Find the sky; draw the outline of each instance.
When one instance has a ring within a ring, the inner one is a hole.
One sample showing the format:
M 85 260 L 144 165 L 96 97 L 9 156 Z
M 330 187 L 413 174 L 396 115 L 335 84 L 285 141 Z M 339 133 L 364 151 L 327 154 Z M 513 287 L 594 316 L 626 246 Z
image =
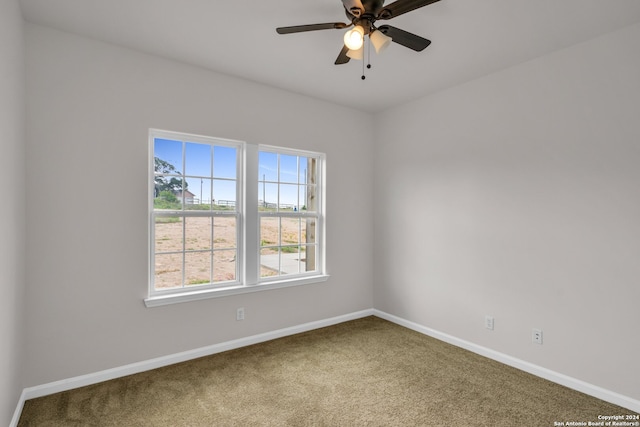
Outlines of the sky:
M 194 194 L 196 199 L 202 200 L 206 203 L 212 198 L 217 201 L 236 201 L 236 194 L 237 148 L 219 145 L 214 146 L 202 143 L 186 142 L 158 138 L 154 139 L 154 156 L 159 158 L 173 165 L 178 175 L 184 171 L 189 191 Z M 260 151 L 259 156 L 259 199 L 272 203 L 278 203 L 301 207 L 305 202 L 305 187 L 297 184 L 306 184 L 307 158 Z

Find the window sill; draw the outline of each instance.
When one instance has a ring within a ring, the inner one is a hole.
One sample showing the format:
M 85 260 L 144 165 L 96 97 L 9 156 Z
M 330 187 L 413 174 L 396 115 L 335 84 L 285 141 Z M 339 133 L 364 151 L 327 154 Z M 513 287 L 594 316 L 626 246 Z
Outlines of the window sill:
M 147 308 L 200 300 L 214 298 L 222 297 L 283 288 L 322 282 L 328 281 L 329 275 L 318 275 L 313 276 L 277 281 L 245 286 L 241 285 L 225 288 L 210 289 L 166 295 L 150 297 L 145 299 L 144 303 Z

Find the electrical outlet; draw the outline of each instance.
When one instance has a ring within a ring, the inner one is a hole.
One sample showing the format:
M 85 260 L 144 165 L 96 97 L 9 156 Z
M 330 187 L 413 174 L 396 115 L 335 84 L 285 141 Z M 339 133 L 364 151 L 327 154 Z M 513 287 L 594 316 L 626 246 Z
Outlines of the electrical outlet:
M 236 320 L 239 321 L 240 321 L 244 320 L 245 316 L 245 311 L 244 307 L 240 307 L 242 308 L 237 308 L 236 316 Z
M 485 328 L 491 330 L 495 329 L 494 328 L 494 319 L 492 316 L 486 315 L 485 318 Z
M 534 328 L 532 331 L 532 340 L 534 343 L 541 344 L 543 343 L 543 339 L 542 330 Z

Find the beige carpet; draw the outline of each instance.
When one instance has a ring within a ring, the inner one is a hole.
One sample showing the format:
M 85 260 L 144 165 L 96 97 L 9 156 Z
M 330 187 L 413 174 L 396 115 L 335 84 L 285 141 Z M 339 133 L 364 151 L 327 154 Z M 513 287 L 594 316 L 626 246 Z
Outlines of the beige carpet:
M 370 317 L 345 323 L 74 390 L 27 401 L 18 426 L 447 426 L 554 426 L 554 422 L 581 421 L 598 421 L 598 415 L 629 414 L 627 410 L 555 384 L 375 317 Z

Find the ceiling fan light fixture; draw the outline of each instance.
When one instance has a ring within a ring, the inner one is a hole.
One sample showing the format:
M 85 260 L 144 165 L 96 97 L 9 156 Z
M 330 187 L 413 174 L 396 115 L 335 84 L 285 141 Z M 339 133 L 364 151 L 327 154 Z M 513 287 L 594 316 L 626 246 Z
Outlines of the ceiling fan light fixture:
M 362 47 L 364 42 L 364 28 L 358 25 L 353 28 L 345 33 L 344 38 L 344 43 L 350 50 L 354 50 L 356 51 Z
M 370 40 L 374 47 L 377 54 L 381 53 L 385 49 L 391 44 L 392 38 L 386 35 L 378 30 L 376 30 L 369 34 Z
M 359 49 L 355 50 L 348 50 L 346 54 L 349 58 L 356 60 L 363 60 L 364 54 L 364 46 L 361 46 Z

